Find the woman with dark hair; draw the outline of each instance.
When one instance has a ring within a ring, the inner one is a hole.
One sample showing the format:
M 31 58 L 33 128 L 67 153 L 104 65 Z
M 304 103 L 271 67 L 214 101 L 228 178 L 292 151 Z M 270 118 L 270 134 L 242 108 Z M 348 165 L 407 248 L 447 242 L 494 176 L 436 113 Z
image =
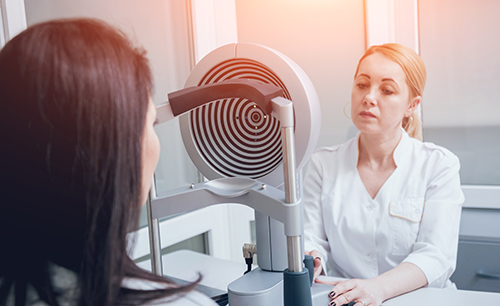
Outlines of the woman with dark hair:
M 127 254 L 127 233 L 137 227 L 140 208 L 145 201 L 159 154 L 159 142 L 153 127 L 156 115 L 151 99 L 152 77 L 144 52 L 134 48 L 124 35 L 105 23 L 89 19 L 75 19 L 46 22 L 32 26 L 8 42 L 0 53 L 0 140 L 2 144 L 0 163 L 1 198 L 0 207 L 0 241 L 2 245 L 0 264 L 0 305 L 139 305 L 149 303 L 171 303 L 177 305 L 216 305 L 210 298 L 192 290 L 198 282 L 182 286 L 138 268 Z

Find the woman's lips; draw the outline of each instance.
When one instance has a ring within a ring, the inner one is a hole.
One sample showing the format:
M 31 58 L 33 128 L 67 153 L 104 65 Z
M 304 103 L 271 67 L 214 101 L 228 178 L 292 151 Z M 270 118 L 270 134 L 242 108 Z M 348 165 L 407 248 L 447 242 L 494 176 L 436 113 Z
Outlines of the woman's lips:
M 364 111 L 363 110 L 360 114 L 361 117 L 366 118 L 376 118 L 376 116 L 370 112 Z

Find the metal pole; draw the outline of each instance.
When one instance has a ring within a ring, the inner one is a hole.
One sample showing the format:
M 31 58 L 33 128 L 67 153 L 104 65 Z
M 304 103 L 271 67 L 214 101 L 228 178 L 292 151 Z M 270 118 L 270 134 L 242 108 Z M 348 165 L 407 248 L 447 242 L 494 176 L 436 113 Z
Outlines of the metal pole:
M 159 229 L 159 218 L 152 218 L 152 206 L 151 208 L 152 201 L 156 196 L 155 183 L 155 179 L 153 178 L 151 187 L 147 201 L 146 205 L 147 211 L 147 217 L 149 234 L 149 238 L 151 259 L 151 266 L 152 272 L 158 275 L 162 276 L 163 272 L 161 254 L 160 230 Z
M 295 149 L 293 127 L 282 127 L 282 133 L 284 164 L 285 190 L 285 202 L 289 204 L 298 202 L 296 179 L 295 162 Z M 302 272 L 303 268 L 303 248 L 301 242 L 301 236 L 287 236 L 288 266 L 289 272 Z

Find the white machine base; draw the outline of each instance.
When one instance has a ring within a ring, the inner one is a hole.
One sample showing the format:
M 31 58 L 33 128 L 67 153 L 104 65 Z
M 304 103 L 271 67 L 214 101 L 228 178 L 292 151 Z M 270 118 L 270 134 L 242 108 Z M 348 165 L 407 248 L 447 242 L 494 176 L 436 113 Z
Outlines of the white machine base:
M 241 277 L 228 285 L 229 305 L 234 306 L 277 305 L 283 305 L 283 273 L 279 272 L 272 272 L 264 271 L 257 267 L 249 273 Z M 313 305 L 328 305 L 330 300 L 328 294 L 333 286 L 318 283 L 314 283 L 311 290 Z

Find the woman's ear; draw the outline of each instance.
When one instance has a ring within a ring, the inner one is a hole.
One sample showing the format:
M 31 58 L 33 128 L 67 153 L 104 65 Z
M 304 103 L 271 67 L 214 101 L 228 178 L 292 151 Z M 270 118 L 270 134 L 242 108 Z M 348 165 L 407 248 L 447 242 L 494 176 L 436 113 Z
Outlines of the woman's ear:
M 408 108 L 405 114 L 405 117 L 407 117 L 411 115 L 415 110 L 417 108 L 421 101 L 421 96 L 418 96 L 414 98 L 413 99 L 408 106 Z

